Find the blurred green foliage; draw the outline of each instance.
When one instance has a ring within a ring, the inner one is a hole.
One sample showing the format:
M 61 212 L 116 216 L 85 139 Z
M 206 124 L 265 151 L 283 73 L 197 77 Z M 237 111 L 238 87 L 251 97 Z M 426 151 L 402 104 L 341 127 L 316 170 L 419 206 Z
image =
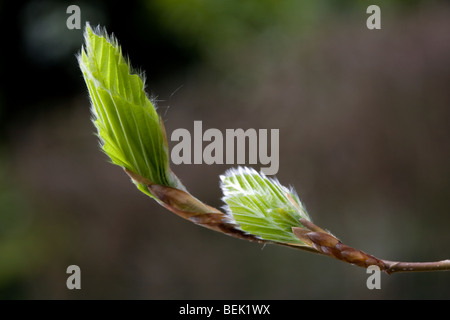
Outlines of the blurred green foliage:
M 147 1 L 147 5 L 159 13 L 157 17 L 160 26 L 169 32 L 186 46 L 198 51 L 203 55 L 213 59 L 237 48 L 244 46 L 250 41 L 268 41 L 272 45 L 276 46 L 278 41 L 286 40 L 290 35 L 308 32 L 322 20 L 323 16 L 328 14 L 331 6 L 329 1 L 298 1 L 294 0 L 278 1 L 272 0 L 228 1 L 220 0 L 216 1 L 194 0 L 183 1 L 169 0 L 156 0 L 154 1 Z
M 146 2 L 147 7 L 158 13 L 157 17 L 160 27 L 169 32 L 182 43 L 207 55 L 219 55 L 231 48 L 238 47 L 255 40 L 270 41 L 273 46 L 280 40 L 289 41 L 293 35 L 299 36 L 307 33 L 339 15 L 365 17 L 365 11 L 369 3 L 357 0 L 332 1 L 288 0 L 281 1 L 273 0 L 219 0 L 215 1 L 201 0 L 188 0 L 184 1 L 170 0 L 152 0 Z M 399 0 L 392 1 L 373 1 L 369 4 L 379 4 L 385 9 L 391 8 L 397 11 L 413 7 L 424 1 L 420 0 L 409 1 Z
M 30 233 L 31 225 L 33 216 L 31 207 L 27 200 L 16 186 L 7 172 L 9 166 L 4 155 L 0 155 L 0 252 L 1 256 L 0 263 L 0 298 L 12 298 L 10 291 L 6 292 L 2 290 L 21 281 L 26 273 L 28 268 L 33 268 L 36 261 L 39 257 L 44 258 L 39 251 L 40 246 L 39 244 L 40 238 Z

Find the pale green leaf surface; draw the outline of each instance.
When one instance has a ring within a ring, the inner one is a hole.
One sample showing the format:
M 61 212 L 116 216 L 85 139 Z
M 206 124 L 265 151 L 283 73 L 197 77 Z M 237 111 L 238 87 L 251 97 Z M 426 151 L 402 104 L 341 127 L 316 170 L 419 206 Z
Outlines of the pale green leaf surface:
M 238 169 L 231 169 L 221 176 L 221 187 L 224 195 L 223 200 L 227 205 L 225 208 L 243 231 L 258 236 L 263 239 L 278 242 L 302 245 L 302 242 L 292 233 L 292 227 L 303 227 L 299 220 L 301 218 L 311 220 L 294 190 L 290 190 L 280 184 L 277 180 L 266 177 L 265 175 L 250 168 L 239 167 Z
M 178 188 L 184 190 L 184 188 L 175 175 L 170 171 L 168 149 L 164 130 L 154 106 L 145 93 L 145 79 L 133 71 L 130 65 L 123 56 L 122 51 L 115 38 L 98 29 L 94 30 L 87 24 L 85 31 L 85 44 L 78 58 L 79 65 L 88 88 L 91 100 L 91 110 L 93 117 L 93 121 L 97 129 L 103 151 L 110 157 L 112 163 L 127 169 L 156 184 Z M 135 182 L 141 191 L 151 196 L 148 190 L 145 186 Z

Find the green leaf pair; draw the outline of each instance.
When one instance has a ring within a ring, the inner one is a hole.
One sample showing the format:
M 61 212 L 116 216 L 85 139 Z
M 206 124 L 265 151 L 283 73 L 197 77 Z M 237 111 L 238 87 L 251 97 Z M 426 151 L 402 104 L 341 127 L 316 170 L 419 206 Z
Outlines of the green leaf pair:
M 133 71 L 128 61 L 123 57 L 121 49 L 114 37 L 110 37 L 103 31 L 98 28 L 93 30 L 88 23 L 85 30 L 85 45 L 77 59 L 88 88 L 91 100 L 93 121 L 97 129 L 103 151 L 108 155 L 112 163 L 124 168 L 140 190 L 156 200 L 170 210 L 187 219 L 219 231 L 243 238 L 250 234 L 250 240 L 281 243 L 293 246 L 301 246 L 306 245 L 293 234 L 292 227 L 302 227 L 300 219 L 310 220 L 294 190 L 290 190 L 280 185 L 277 180 L 268 178 L 252 169 L 246 168 L 231 169 L 221 177 L 222 182 L 221 186 L 224 194 L 223 200 L 227 203 L 226 214 L 204 204 L 190 195 L 170 169 L 167 139 L 163 123 L 157 113 L 154 105 L 147 96 L 144 89 L 144 78 Z
M 122 167 L 141 191 L 157 201 L 167 209 L 192 222 L 237 238 L 263 243 L 277 243 L 326 255 L 362 267 L 376 266 L 387 273 L 411 271 L 427 271 L 450 270 L 450 260 L 411 263 L 381 260 L 344 244 L 329 232 L 312 223 L 294 190 L 282 186 L 276 179 L 272 179 L 249 168 L 230 169 L 221 178 L 221 185 L 224 195 L 223 199 L 227 205 L 224 213 L 205 204 L 188 193 L 177 177 L 170 171 L 167 139 L 163 123 L 157 113 L 154 105 L 147 96 L 144 89 L 144 77 L 134 72 L 124 57 L 117 41 L 98 28 L 94 31 L 87 23 L 85 31 L 85 46 L 78 57 L 78 61 L 90 94 L 93 121 L 97 129 L 103 151 L 110 157 L 112 163 Z

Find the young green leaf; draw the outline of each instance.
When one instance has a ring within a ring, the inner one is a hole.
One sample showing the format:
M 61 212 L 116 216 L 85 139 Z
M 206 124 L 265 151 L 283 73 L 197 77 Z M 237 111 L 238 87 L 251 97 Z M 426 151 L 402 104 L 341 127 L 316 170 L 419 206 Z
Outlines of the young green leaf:
M 157 113 L 153 104 L 145 93 L 145 80 L 143 76 L 135 73 L 129 63 L 124 57 L 116 39 L 98 28 L 94 30 L 87 23 L 84 34 L 85 44 L 77 58 L 91 97 L 91 111 L 94 123 L 97 129 L 103 151 L 110 157 L 112 163 L 118 165 L 151 183 L 178 188 L 184 191 L 184 188 L 178 179 L 170 170 L 167 141 L 163 123 Z M 141 191 L 153 197 L 145 184 L 137 180 L 133 180 Z
M 256 172 L 254 169 L 240 167 L 237 169 L 231 169 L 221 176 L 221 185 L 224 196 L 223 200 L 227 205 L 225 208 L 233 217 L 242 230 L 251 234 L 258 236 L 262 239 L 294 245 L 305 245 L 293 234 L 292 227 L 303 227 L 299 219 L 311 220 L 294 190 L 290 190 L 280 184 L 277 180 L 266 177 L 264 174 Z
M 97 129 L 103 151 L 110 157 L 112 163 L 121 166 L 141 191 L 155 199 L 159 203 L 176 214 L 197 224 L 234 237 L 260 243 L 276 243 L 322 254 L 353 264 L 364 267 L 375 265 L 388 273 L 411 271 L 427 271 L 450 270 L 450 260 L 411 263 L 381 260 L 354 248 L 347 246 L 329 232 L 313 224 L 294 190 L 285 188 L 275 179 L 271 179 L 249 168 L 230 169 L 221 178 L 227 214 L 205 204 L 188 193 L 176 176 L 170 171 L 167 139 L 163 124 L 155 109 L 154 105 L 148 98 L 145 92 L 144 78 L 133 71 L 130 65 L 124 58 L 120 47 L 114 37 L 110 37 L 98 28 L 94 32 L 88 23 L 85 30 L 85 46 L 77 58 L 90 94 L 93 121 Z

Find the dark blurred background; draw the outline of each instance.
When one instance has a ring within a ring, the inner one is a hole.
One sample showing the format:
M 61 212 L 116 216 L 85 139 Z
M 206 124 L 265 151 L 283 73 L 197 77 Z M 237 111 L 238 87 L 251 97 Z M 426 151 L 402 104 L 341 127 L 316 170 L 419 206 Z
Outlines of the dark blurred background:
M 157 99 L 169 135 L 175 128 L 193 129 L 193 120 L 202 120 L 205 128 L 280 128 L 280 168 L 277 176 L 283 185 L 294 185 L 315 223 L 328 229 L 346 243 L 386 260 L 429 261 L 450 258 L 450 6 L 448 1 L 276 1 L 272 0 L 184 1 L 163 0 L 143 1 L 0 1 L 0 21 L 3 38 L 0 53 L 0 299 L 450 299 L 450 272 L 382 275 L 381 290 L 367 290 L 365 270 L 325 257 L 278 246 L 263 246 L 238 240 L 198 227 L 168 212 L 138 191 L 119 168 L 110 164 L 100 150 L 90 118 L 88 94 L 75 58 L 83 42 L 82 30 L 68 30 L 66 8 L 73 3 L 80 7 L 82 26 L 88 21 L 93 25 L 100 24 L 115 34 L 135 67 L 146 71 L 148 92 Z M 182 165 L 171 167 L 195 196 L 216 207 L 222 207 L 219 177 L 230 165 Z M 81 290 L 66 289 L 66 268 L 73 263 L 81 267 Z M 367 30 L 367 5 L 380 5 L 382 30 Z

